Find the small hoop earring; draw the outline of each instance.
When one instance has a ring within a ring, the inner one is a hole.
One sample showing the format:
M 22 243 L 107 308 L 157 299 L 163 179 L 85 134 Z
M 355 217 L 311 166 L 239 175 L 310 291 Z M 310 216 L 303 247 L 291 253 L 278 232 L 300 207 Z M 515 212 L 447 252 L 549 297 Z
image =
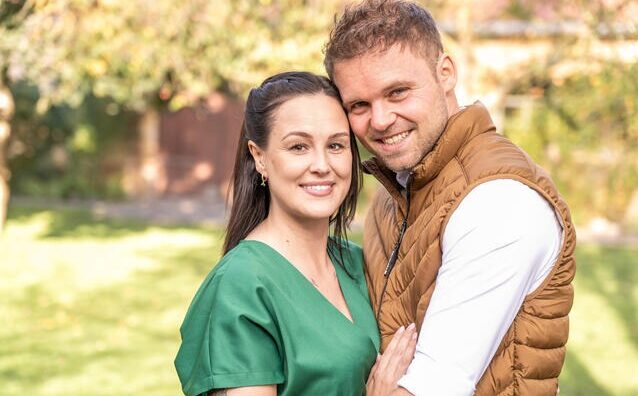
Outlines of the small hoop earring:
M 259 184 L 263 187 L 265 187 L 268 180 L 268 178 L 262 174 L 261 175 L 261 184 Z

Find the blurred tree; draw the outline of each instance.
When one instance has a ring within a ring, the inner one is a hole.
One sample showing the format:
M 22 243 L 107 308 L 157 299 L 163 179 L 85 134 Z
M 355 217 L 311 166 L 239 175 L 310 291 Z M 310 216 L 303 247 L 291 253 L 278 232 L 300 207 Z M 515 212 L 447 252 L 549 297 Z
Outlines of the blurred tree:
M 157 157 L 157 112 L 164 108 L 177 109 L 197 102 L 216 90 L 242 97 L 248 88 L 258 83 L 267 75 L 286 69 L 304 69 L 323 73 L 321 50 L 335 15 L 348 0 L 191 0 L 184 2 L 166 0 L 0 0 L 0 80 L 13 90 L 23 80 L 38 88 L 36 113 L 43 116 L 49 108 L 61 105 L 78 106 L 89 97 L 97 97 L 111 113 L 133 110 L 139 113 L 139 147 L 143 173 L 152 178 Z M 555 0 L 540 2 L 529 0 L 479 0 L 465 1 L 425 0 L 419 1 L 431 9 L 439 22 L 454 21 L 458 28 L 457 34 L 445 36 L 471 66 L 462 72 L 467 85 L 486 80 L 468 49 L 482 38 L 476 26 L 502 19 L 531 22 L 584 22 L 586 29 L 578 30 L 579 34 L 554 35 L 555 49 L 547 60 L 492 77 L 503 87 L 516 87 L 517 92 L 535 96 L 539 88 L 526 81 L 558 81 L 556 75 L 592 75 L 589 71 L 581 73 L 579 67 L 605 64 L 605 59 L 594 60 L 590 44 L 605 38 L 622 39 L 623 31 L 609 28 L 619 22 L 635 21 L 637 2 L 629 0 Z M 69 140 L 79 136 L 94 136 L 85 127 L 80 134 L 73 131 L 57 135 Z M 574 117 L 582 120 L 587 110 L 581 107 L 568 110 L 578 112 Z M 520 39 L 539 33 L 533 29 L 518 35 Z M 544 89 L 545 94 L 559 91 Z
M 9 139 L 11 131 L 10 120 L 14 110 L 12 95 L 8 88 L 4 87 L 0 79 L 0 232 L 3 231 L 6 218 L 6 209 L 8 205 L 9 197 L 9 181 L 10 175 L 6 153 L 6 149 Z
M 59 105 L 80 106 L 88 95 L 111 101 L 111 113 L 124 109 L 139 111 L 139 148 L 142 176 L 151 179 L 156 172 L 157 162 L 158 111 L 165 107 L 174 110 L 200 100 L 214 90 L 242 97 L 248 88 L 258 83 L 267 75 L 287 69 L 304 69 L 323 74 L 321 50 L 335 15 L 348 0 L 190 0 L 184 3 L 165 0 L 30 0 L 26 1 L 4 0 L 13 9 L 22 9 L 21 25 L 10 33 L 3 30 L 1 48 L 7 82 L 14 88 L 18 82 L 27 82 L 36 86 L 39 92 L 35 115 L 42 118 L 50 108 Z M 71 138 L 72 132 L 56 133 Z M 54 147 L 65 146 L 56 141 Z
M 52 106 L 63 104 L 77 108 L 89 95 L 111 102 L 110 111 L 134 110 L 139 113 L 139 147 L 142 175 L 152 179 L 158 156 L 158 111 L 164 108 L 175 110 L 203 99 L 215 90 L 242 97 L 249 87 L 258 83 L 267 75 L 287 69 L 304 69 L 322 73 L 321 49 L 335 12 L 341 4 L 341 0 L 217 0 L 192 0 L 185 2 L 166 0 L 0 0 L 3 8 L 21 16 L 20 23 L 7 27 L 4 19 L 0 21 L 3 76 L 8 84 L 25 81 L 37 87 L 39 98 L 35 109 L 41 116 Z
M 7 147 L 11 133 L 11 120 L 14 110 L 14 103 L 13 96 L 7 85 L 7 80 L 6 76 L 7 66 L 3 60 L 6 60 L 6 38 L 10 30 L 16 27 L 19 23 L 24 7 L 25 1 L 17 0 L 0 0 L 0 38 L 4 38 L 0 43 L 0 233 L 4 230 L 10 193 L 9 186 L 9 181 L 11 174 L 8 166 L 7 151 Z
M 44 114 L 38 114 L 35 110 L 39 97 L 37 89 L 28 83 L 15 83 L 10 86 L 16 103 L 12 123 L 12 134 L 9 146 L 9 165 L 13 175 L 10 184 L 12 195 L 18 194 L 43 198 L 121 198 L 123 194 L 123 168 L 136 153 L 137 144 L 135 130 L 137 114 L 126 111 L 113 112 L 116 105 L 107 100 L 88 96 L 79 107 L 75 108 L 63 104 L 53 105 Z
M 510 114 L 507 135 L 523 146 L 551 172 L 561 191 L 568 197 L 576 219 L 581 224 L 597 215 L 620 223 L 624 221 L 632 196 L 638 187 L 638 77 L 638 65 L 609 62 L 603 64 L 592 63 L 578 73 L 561 74 L 557 69 L 549 74 L 545 73 L 533 74 L 516 87 L 519 93 L 528 94 L 531 100 L 527 105 Z
M 638 28 L 638 2 L 627 0 L 597 0 L 589 2 L 554 1 L 541 3 L 524 2 L 533 16 L 556 20 L 576 21 L 582 23 L 576 33 L 555 37 L 555 51 L 546 59 L 528 68 L 513 85 L 515 91 L 533 99 L 533 106 L 511 118 L 511 136 L 525 147 L 549 169 L 569 201 L 577 221 L 582 224 L 596 217 L 603 217 L 622 224 L 626 219 L 632 196 L 638 191 L 638 109 L 635 99 L 638 95 L 638 73 L 635 50 L 627 52 L 627 48 L 635 48 Z M 602 51 L 604 44 L 608 44 L 607 51 Z
M 321 49 L 338 1 L 248 0 L 224 1 L 194 0 L 178 3 L 168 0 L 34 0 L 32 11 L 5 40 L 9 42 L 8 76 L 13 81 L 25 79 L 34 82 L 40 90 L 42 107 L 63 102 L 78 106 L 89 91 L 98 97 L 110 97 L 118 104 L 142 111 L 160 104 L 179 108 L 207 95 L 214 89 L 240 95 L 266 75 L 287 68 L 307 68 L 321 73 Z
M 466 2 L 458 0 L 444 3 L 433 1 L 438 7 L 435 13 L 445 32 L 448 46 L 461 65 L 459 82 L 469 91 L 469 99 L 488 93 L 500 92 L 503 108 L 509 96 L 513 107 L 507 114 L 504 131 L 549 170 L 570 204 L 577 221 L 582 224 L 597 216 L 618 222 L 627 222 L 632 197 L 638 197 L 638 111 L 635 99 L 638 95 L 638 77 L 636 43 L 638 36 L 638 3 L 634 0 L 550 0 L 541 2 L 530 0 L 474 0 Z M 499 68 L 490 69 L 492 59 L 471 58 L 483 40 L 495 42 L 499 40 L 530 44 L 528 61 L 506 70 Z M 532 45 L 542 41 L 548 44 L 549 51 L 533 55 Z M 634 198 L 634 207 L 638 207 L 638 198 Z

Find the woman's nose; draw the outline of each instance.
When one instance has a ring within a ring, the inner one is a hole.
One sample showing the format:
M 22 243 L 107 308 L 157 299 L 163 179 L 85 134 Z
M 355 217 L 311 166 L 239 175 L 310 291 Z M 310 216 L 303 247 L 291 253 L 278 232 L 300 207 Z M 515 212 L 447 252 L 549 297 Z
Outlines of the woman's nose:
M 318 173 L 326 173 L 330 171 L 330 166 L 328 161 L 327 154 L 323 151 L 317 151 L 313 156 L 310 168 L 311 172 Z

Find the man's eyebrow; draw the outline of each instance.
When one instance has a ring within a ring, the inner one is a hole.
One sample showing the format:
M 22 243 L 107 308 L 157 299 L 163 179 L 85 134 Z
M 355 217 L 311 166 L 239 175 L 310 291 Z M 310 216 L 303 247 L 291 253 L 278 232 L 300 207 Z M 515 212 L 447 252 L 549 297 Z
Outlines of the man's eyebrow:
M 410 87 L 414 85 L 414 81 L 404 80 L 396 80 L 389 83 L 384 87 L 382 91 L 385 93 L 392 90 L 397 88 L 398 87 Z
M 387 83 L 381 90 L 382 94 L 386 94 L 390 91 L 399 87 L 410 87 L 414 86 L 414 82 L 409 80 L 395 80 Z M 351 105 L 358 102 L 362 102 L 367 103 L 367 100 L 355 98 L 353 99 L 342 100 L 342 105 L 346 108 Z M 343 99 L 343 94 L 342 97 Z
M 358 102 L 366 102 L 365 100 L 357 99 L 350 99 L 352 100 L 342 101 L 342 105 L 344 108 L 348 108 L 351 105 Z

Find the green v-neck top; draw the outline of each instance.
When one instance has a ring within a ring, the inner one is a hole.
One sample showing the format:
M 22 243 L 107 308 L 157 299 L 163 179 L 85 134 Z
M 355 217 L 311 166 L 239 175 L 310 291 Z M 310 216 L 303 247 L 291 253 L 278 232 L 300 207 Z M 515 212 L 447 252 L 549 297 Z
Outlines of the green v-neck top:
M 180 330 L 183 342 L 174 361 L 184 393 L 189 396 L 199 395 L 213 389 L 273 384 L 277 384 L 277 395 L 338 395 L 349 396 L 365 394 L 365 382 L 379 350 L 379 334 L 369 300 L 363 269 L 363 260 L 361 248 L 349 242 L 343 254 L 344 264 L 350 275 L 338 264 L 334 264 L 339 283 L 353 320 L 352 322 L 333 305 L 287 260 L 275 250 L 264 243 L 252 240 L 243 240 L 223 257 L 216 267 L 209 273 L 192 301 Z

